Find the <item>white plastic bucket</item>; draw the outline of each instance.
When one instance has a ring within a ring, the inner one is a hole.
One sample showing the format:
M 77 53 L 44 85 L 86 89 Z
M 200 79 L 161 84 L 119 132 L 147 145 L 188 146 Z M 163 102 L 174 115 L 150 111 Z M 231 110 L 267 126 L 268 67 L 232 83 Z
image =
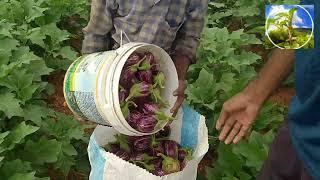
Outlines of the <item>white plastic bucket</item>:
M 165 87 L 161 92 L 161 96 L 169 102 L 169 108 L 163 110 L 166 114 L 170 114 L 170 109 L 174 104 L 177 98 L 172 95 L 174 90 L 178 87 L 178 79 L 176 70 L 171 58 L 164 50 L 157 46 L 144 43 L 128 43 L 116 50 L 90 54 L 78 58 L 69 68 L 65 76 L 64 85 L 64 94 L 67 104 L 72 111 L 79 116 L 99 124 L 112 126 L 119 132 L 126 135 L 135 136 L 154 134 L 164 127 L 167 124 L 162 124 L 159 128 L 150 133 L 143 133 L 136 130 L 129 125 L 125 119 L 122 113 L 118 97 L 120 76 L 124 65 L 129 56 L 134 52 L 142 52 L 147 51 L 152 53 L 160 66 L 160 70 L 164 73 L 166 78 Z

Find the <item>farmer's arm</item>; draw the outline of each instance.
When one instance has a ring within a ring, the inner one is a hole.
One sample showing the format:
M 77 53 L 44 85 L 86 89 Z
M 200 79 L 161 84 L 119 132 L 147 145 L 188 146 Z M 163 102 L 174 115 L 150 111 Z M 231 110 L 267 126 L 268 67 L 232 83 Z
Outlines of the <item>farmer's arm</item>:
M 109 33 L 113 27 L 113 23 L 110 9 L 107 5 L 107 0 L 92 0 L 90 18 L 90 20 L 88 24 L 83 30 L 84 34 L 84 38 L 82 48 L 82 53 L 85 54 L 91 53 L 98 52 L 110 49 L 109 44 L 110 40 Z
M 258 74 L 258 76 L 241 92 L 224 103 L 220 116 L 216 124 L 216 128 L 219 130 L 222 130 L 220 134 L 219 139 L 227 144 L 232 143 L 230 142 L 237 143 L 245 135 L 255 120 L 260 109 L 266 100 L 268 99 L 272 92 L 278 88 L 283 80 L 289 75 L 292 70 L 294 62 L 294 50 L 283 50 L 277 49 L 273 52 L 271 57 Z
M 190 63 L 194 63 L 196 54 L 197 48 L 199 44 L 202 30 L 204 26 L 204 20 L 206 12 L 208 5 L 208 0 L 191 0 L 188 8 L 187 11 L 186 19 L 182 26 L 179 30 L 176 38 L 174 44 L 175 44 L 175 48 L 174 49 L 177 55 L 184 56 L 185 59 L 189 60 Z M 183 58 L 173 59 L 175 60 L 173 61 L 178 62 L 176 61 Z
M 173 60 L 175 64 L 177 71 L 179 79 L 179 88 L 175 91 L 174 95 L 179 97 L 171 112 L 175 114 L 183 102 L 184 98 L 185 82 L 187 71 L 190 64 L 195 62 L 196 51 L 199 44 L 201 34 L 204 24 L 204 19 L 208 5 L 208 0 L 191 0 L 189 6 L 186 19 L 182 26 L 179 30 L 177 36 L 175 40 L 175 49 L 174 47 L 175 52 L 173 56 Z

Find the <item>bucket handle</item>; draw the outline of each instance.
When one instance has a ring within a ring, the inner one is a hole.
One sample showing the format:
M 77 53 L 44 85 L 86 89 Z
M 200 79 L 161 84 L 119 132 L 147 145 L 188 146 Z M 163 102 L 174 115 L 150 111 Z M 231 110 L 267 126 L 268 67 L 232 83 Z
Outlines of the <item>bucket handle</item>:
M 120 32 L 120 48 L 123 44 L 123 35 L 125 35 L 125 36 L 130 43 L 131 41 L 127 35 L 122 29 Z

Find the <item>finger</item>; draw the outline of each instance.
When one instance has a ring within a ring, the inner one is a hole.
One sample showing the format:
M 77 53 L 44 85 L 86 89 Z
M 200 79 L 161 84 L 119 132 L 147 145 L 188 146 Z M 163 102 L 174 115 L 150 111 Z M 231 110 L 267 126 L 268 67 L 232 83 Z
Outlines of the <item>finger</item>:
M 174 110 L 173 114 L 172 112 L 172 117 L 175 118 L 178 112 L 178 108 L 177 110 Z
M 227 114 L 228 115 L 226 111 L 222 110 L 222 112 L 221 112 L 216 124 L 216 129 L 218 130 L 222 129 L 221 128 L 224 124 L 227 118 Z
M 174 91 L 173 94 L 175 96 L 177 96 L 182 95 L 180 96 L 184 95 L 185 88 L 180 88 L 180 87 Z
M 229 117 L 226 121 L 225 125 L 224 125 L 222 130 L 219 136 L 219 140 L 222 141 L 224 141 L 227 136 L 229 133 L 235 122 L 235 120 L 230 118 Z
M 236 122 L 233 127 L 231 131 L 225 141 L 225 144 L 230 144 L 234 139 L 239 132 L 241 128 L 242 124 L 241 124 L 237 122 Z
M 234 139 L 233 142 L 235 144 L 239 142 L 245 135 L 248 131 L 249 127 L 250 126 L 242 126 L 240 131 Z
M 173 96 L 178 96 L 179 92 L 178 94 L 178 89 L 177 89 L 173 92 Z
M 178 110 L 181 106 L 184 100 L 184 96 L 178 96 L 177 100 L 172 108 L 171 108 L 170 112 L 174 114 L 176 114 Z
M 228 117 L 228 115 L 231 111 L 232 113 L 232 103 L 233 105 L 232 101 L 228 101 L 224 103 L 222 109 L 221 113 L 216 125 L 216 129 L 219 130 L 224 126 L 224 124 L 226 121 Z

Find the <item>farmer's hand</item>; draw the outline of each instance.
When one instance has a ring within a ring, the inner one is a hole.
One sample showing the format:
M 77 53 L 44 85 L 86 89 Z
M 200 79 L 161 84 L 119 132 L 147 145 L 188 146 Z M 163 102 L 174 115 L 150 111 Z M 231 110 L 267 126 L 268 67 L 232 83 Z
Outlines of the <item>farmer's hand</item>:
M 175 117 L 184 100 L 184 94 L 186 87 L 186 82 L 183 80 L 179 80 L 179 84 L 178 89 L 173 92 L 173 96 L 176 96 L 177 98 L 177 100 L 171 110 L 172 111 L 170 112 L 174 114 L 171 116 Z
M 233 143 L 237 143 L 246 135 L 256 118 L 261 106 L 260 104 L 254 101 L 255 96 L 241 92 L 224 103 L 223 106 L 222 111 L 218 120 L 216 124 L 216 129 L 221 131 L 219 136 L 219 140 L 223 141 L 227 144 Z
M 275 89 L 279 87 L 281 83 L 290 73 L 292 71 L 295 57 L 295 51 L 291 50 L 275 49 L 270 58 L 260 71 L 255 79 L 240 93 L 224 103 L 222 111 L 216 125 L 217 130 L 222 130 L 220 134 L 219 139 L 227 144 L 231 143 L 231 142 L 235 143 L 239 142 L 242 138 L 248 131 L 255 120 L 260 109 L 264 103 Z
M 184 94 L 186 87 L 186 76 L 190 61 L 186 56 L 180 53 L 177 53 L 173 55 L 172 58 L 174 61 L 175 66 L 177 71 L 179 82 L 178 88 L 173 92 L 173 96 L 177 96 L 177 100 L 171 110 L 172 116 L 175 117 L 184 100 Z

